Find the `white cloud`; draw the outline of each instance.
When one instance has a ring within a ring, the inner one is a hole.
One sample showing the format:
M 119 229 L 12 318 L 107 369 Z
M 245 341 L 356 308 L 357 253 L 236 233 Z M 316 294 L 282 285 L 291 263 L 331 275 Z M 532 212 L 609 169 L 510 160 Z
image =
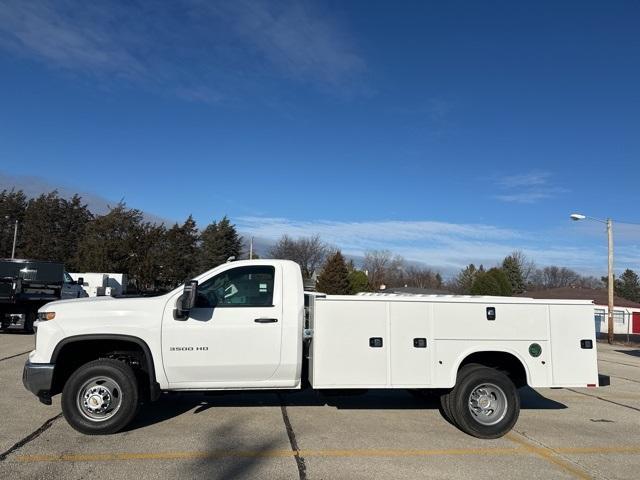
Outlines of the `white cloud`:
M 547 185 L 547 184 L 551 176 L 550 172 L 535 171 L 522 174 L 502 176 L 498 178 L 498 185 L 505 188 L 531 187 L 536 186 Z
M 499 176 L 494 178 L 498 187 L 504 192 L 494 195 L 493 198 L 505 202 L 513 203 L 532 204 L 542 200 L 553 198 L 561 194 L 569 192 L 568 190 L 556 186 L 551 183 L 552 175 L 550 172 L 540 171 L 533 171 L 520 174 Z
M 517 203 L 521 203 L 528 204 L 535 203 L 540 200 L 550 198 L 554 195 L 547 191 L 530 191 L 528 192 L 517 193 L 497 195 L 493 198 L 506 202 Z
M 229 22 L 239 38 L 243 39 L 285 74 L 294 78 L 303 78 L 314 79 L 330 86 L 340 86 L 343 82 L 364 71 L 365 64 L 362 58 L 355 53 L 344 33 L 330 19 L 315 12 L 309 3 L 301 2 L 270 2 L 250 0 L 237 0 L 230 2 L 208 3 L 209 9 L 214 12 L 225 22 Z
M 558 265 L 570 267 L 584 273 L 597 275 L 606 269 L 606 251 L 592 247 L 579 246 L 578 240 L 566 242 L 566 238 L 553 236 L 546 232 L 523 231 L 482 224 L 472 224 L 426 221 L 392 221 L 343 222 L 322 220 L 314 221 L 298 221 L 281 218 L 255 217 L 240 217 L 233 219 L 244 234 L 263 238 L 273 242 L 285 233 L 294 237 L 318 234 L 326 241 L 341 248 L 347 255 L 362 256 L 366 250 L 379 249 L 388 249 L 410 261 L 421 262 L 440 269 L 446 274 L 451 274 L 470 263 L 489 265 L 495 265 L 514 250 L 521 250 L 540 265 Z M 636 256 L 634 261 L 629 254 L 625 255 L 626 265 L 640 266 L 640 259 Z
M 338 93 L 357 87 L 366 68 L 364 60 L 357 52 L 345 30 L 333 19 L 313 8 L 310 4 L 293 1 L 277 2 L 238 0 L 230 2 L 209 2 L 197 0 L 182 0 L 178 2 L 83 2 L 67 0 L 5 0 L 0 11 L 0 48 L 43 61 L 52 66 L 78 73 L 93 75 L 104 81 L 123 79 L 164 91 L 189 100 L 216 103 L 223 99 L 243 97 L 251 89 L 259 90 L 275 79 L 283 78 Z

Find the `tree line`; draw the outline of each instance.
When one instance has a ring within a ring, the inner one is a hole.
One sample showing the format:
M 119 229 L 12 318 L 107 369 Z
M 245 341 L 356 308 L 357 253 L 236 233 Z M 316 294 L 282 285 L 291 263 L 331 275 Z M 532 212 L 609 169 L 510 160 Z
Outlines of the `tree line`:
M 515 251 L 503 259 L 501 264 L 487 270 L 481 265 L 477 268 L 473 263 L 463 269 L 446 285 L 449 290 L 462 294 L 510 296 L 532 291 L 566 287 L 579 288 L 599 289 L 607 287 L 607 277 L 597 278 L 593 276 L 584 276 L 567 267 L 549 266 L 539 268 L 521 252 Z M 626 269 L 618 278 L 614 278 L 614 291 L 617 296 L 636 302 L 640 302 L 640 278 L 632 269 Z
M 243 258 L 243 239 L 226 216 L 199 229 L 193 217 L 169 226 L 145 221 L 141 211 L 127 207 L 124 202 L 118 203 L 105 214 L 92 213 L 77 194 L 67 200 L 54 191 L 29 199 L 22 191 L 2 190 L 0 194 L 0 257 L 8 257 L 12 250 L 14 221 L 18 220 L 19 228 L 15 257 L 60 261 L 64 263 L 68 271 L 91 272 L 117 272 L 127 274 L 133 288 L 142 291 L 161 291 L 173 288 L 192 276 L 226 262 L 230 257 Z M 438 271 L 409 262 L 387 250 L 368 250 L 359 266 L 344 257 L 338 248 L 322 241 L 320 236 L 293 238 L 284 234 L 266 254 L 271 258 L 289 259 L 297 262 L 307 283 L 314 284 L 317 290 L 331 294 L 347 294 L 401 287 L 448 291 L 463 294 L 511 296 L 529 291 L 566 287 L 604 288 L 607 280 L 581 275 L 566 267 L 552 266 L 538 267 L 521 252 L 516 251 L 505 257 L 501 263 L 488 269 L 471 263 L 446 282 Z M 615 282 L 615 294 L 640 303 L 640 280 L 633 270 L 627 269 Z
M 505 257 L 501 263 L 488 269 L 481 265 L 470 264 L 462 269 L 452 278 L 445 282 L 440 273 L 430 268 L 418 266 L 387 250 L 366 251 L 360 269 L 355 266 L 353 260 L 347 261 L 339 250 L 325 243 L 317 236 L 294 239 L 284 235 L 269 252 L 270 257 L 291 259 L 299 263 L 306 279 L 317 278 L 316 285 L 317 290 L 329 294 L 350 294 L 367 291 L 380 291 L 391 288 L 404 287 L 446 291 L 457 294 L 511 296 L 532 291 L 566 287 L 598 289 L 606 287 L 606 277 L 600 278 L 582 275 L 567 267 L 551 266 L 538 267 L 520 251 L 515 251 Z M 615 295 L 640 303 L 640 277 L 632 270 L 626 269 L 620 277 L 615 279 Z
M 333 294 L 352 294 L 369 291 L 376 291 L 382 288 L 399 287 L 412 287 L 434 289 L 440 289 L 444 286 L 441 274 L 429 268 L 409 264 L 401 257 L 387 250 L 376 250 L 365 252 L 361 267 L 357 269 L 353 260 L 346 260 L 339 249 L 322 241 L 319 235 L 294 239 L 284 234 L 269 251 L 268 255 L 273 258 L 291 259 L 301 266 L 302 275 L 305 280 L 316 280 L 316 289 L 324 293 Z
M 77 194 L 70 199 L 62 198 L 54 191 L 29 200 L 22 191 L 4 190 L 0 194 L 0 256 L 9 256 L 12 250 L 14 226 L 17 219 L 19 227 L 16 248 L 16 257 L 64 262 L 67 271 L 92 272 L 115 272 L 128 274 L 130 287 L 142 291 L 161 291 L 173 288 L 192 276 L 226 262 L 229 257 L 241 258 L 242 250 L 242 239 L 226 216 L 218 221 L 213 221 L 200 231 L 191 215 L 182 223 L 176 223 L 170 226 L 145 221 L 140 210 L 128 208 L 122 201 L 102 215 L 92 213 Z

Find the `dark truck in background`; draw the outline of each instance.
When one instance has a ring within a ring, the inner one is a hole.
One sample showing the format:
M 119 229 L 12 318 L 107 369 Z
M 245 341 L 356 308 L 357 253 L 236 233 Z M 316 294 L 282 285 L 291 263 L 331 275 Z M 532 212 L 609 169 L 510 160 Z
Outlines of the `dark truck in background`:
M 65 275 L 64 264 L 59 262 L 21 259 L 0 259 L 0 328 L 3 330 L 16 327 L 21 328 L 28 332 L 32 332 L 34 323 L 37 319 L 37 312 L 40 307 L 49 302 L 64 298 L 63 289 L 65 285 Z M 77 283 L 81 284 L 83 279 L 79 279 Z

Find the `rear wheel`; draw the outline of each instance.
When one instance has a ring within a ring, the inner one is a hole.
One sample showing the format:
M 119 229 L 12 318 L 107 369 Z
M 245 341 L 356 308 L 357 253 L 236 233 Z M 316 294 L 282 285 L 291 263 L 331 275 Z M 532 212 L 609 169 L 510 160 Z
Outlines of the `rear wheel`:
M 489 439 L 501 437 L 511 430 L 518 418 L 520 409 L 520 399 L 516 388 L 512 381 L 504 374 L 494 369 L 476 365 L 467 365 L 460 370 L 456 385 L 448 394 L 444 395 L 442 401 L 443 409 L 454 424 L 464 432 L 476 437 Z
M 129 424 L 136 414 L 139 401 L 138 387 L 135 374 L 130 366 L 120 361 L 109 359 L 101 359 L 87 363 L 74 372 L 65 384 L 62 394 L 62 408 L 65 418 L 72 427 L 79 432 L 92 435 L 116 433 Z

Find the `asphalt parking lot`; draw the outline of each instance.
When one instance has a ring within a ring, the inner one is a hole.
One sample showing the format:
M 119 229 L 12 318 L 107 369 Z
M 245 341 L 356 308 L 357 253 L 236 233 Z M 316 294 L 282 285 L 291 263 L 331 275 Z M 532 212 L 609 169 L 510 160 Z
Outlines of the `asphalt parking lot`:
M 208 479 L 222 478 L 316 479 L 363 478 L 583 478 L 632 479 L 640 476 L 640 349 L 598 343 L 600 374 L 610 375 L 611 385 L 598 389 L 522 390 L 522 413 L 514 431 L 502 439 L 489 441 L 471 438 L 444 421 L 434 400 L 418 398 L 404 391 L 373 392 L 351 397 L 323 397 L 311 391 L 291 393 L 263 392 L 236 394 L 168 394 L 155 404 L 145 407 L 132 427 L 114 436 L 86 437 L 72 430 L 61 416 L 59 397 L 47 408 L 21 386 L 21 371 L 28 352 L 33 346 L 33 336 L 0 332 L 0 479 L 64 478 L 153 479 L 172 477 L 191 478 L 205 474 Z

